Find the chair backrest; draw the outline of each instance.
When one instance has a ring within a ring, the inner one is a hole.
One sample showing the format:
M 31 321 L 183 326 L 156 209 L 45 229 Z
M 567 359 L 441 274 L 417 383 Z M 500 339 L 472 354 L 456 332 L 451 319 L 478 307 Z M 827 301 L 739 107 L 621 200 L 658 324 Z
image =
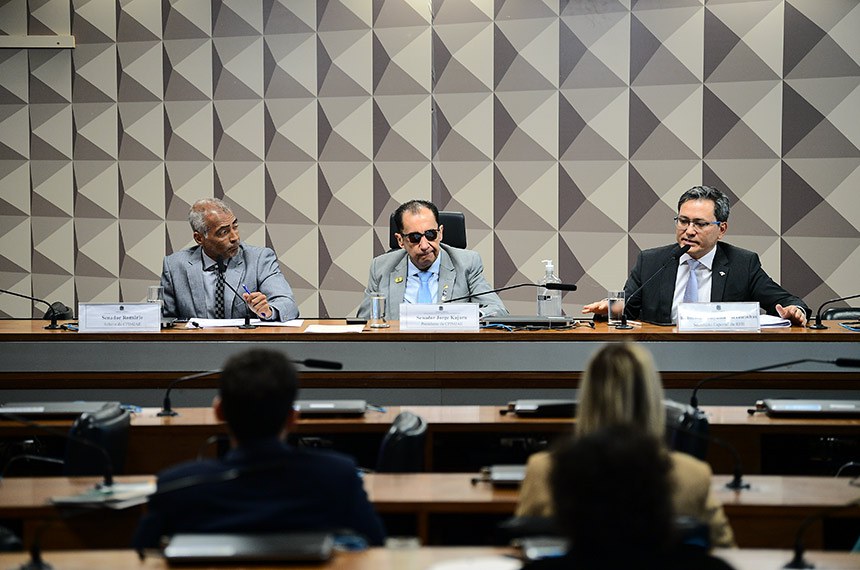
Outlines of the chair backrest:
M 856 320 L 860 319 L 860 308 L 854 307 L 832 307 L 825 310 L 822 314 L 822 320 Z
M 704 461 L 707 452 L 708 442 L 709 422 L 703 412 L 691 406 L 670 400 L 664 400 L 666 415 L 666 443 L 670 449 L 686 453 Z
M 447 211 L 439 211 L 439 224 L 444 227 L 442 243 L 456 248 L 465 249 L 467 244 L 465 221 L 465 215 L 461 212 Z M 399 232 L 395 222 L 393 211 L 390 215 L 390 233 L 389 246 L 391 250 L 399 249 L 398 243 L 394 234 Z
M 424 454 L 427 426 L 426 420 L 409 411 L 404 411 L 397 416 L 392 423 L 380 446 L 376 468 L 376 472 L 419 472 L 424 470 Z
M 66 475 L 104 475 L 106 471 L 105 458 L 98 448 L 83 443 L 74 439 L 85 440 L 105 450 L 110 458 L 113 475 L 122 473 L 126 459 L 130 421 L 130 412 L 117 406 L 91 413 L 84 413 L 74 422 L 69 435 L 74 438 L 69 440 L 66 447 L 64 471 Z

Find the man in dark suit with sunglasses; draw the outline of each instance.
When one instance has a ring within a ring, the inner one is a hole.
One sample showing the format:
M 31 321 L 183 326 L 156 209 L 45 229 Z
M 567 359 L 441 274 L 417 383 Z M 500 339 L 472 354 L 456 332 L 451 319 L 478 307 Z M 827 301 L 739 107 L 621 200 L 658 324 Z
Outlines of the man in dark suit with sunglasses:
M 399 206 L 394 215 L 398 231 L 395 235 L 401 249 L 385 253 L 373 259 L 364 299 L 358 311 L 357 317 L 366 318 L 370 317 L 370 293 L 375 292 L 386 296 L 386 317 L 390 320 L 400 320 L 399 303 L 441 303 L 447 300 L 471 295 L 480 306 L 482 316 L 509 314 L 500 298 L 494 293 L 479 295 L 493 289 L 483 275 L 483 266 L 479 253 L 470 250 L 455 248 L 441 243 L 444 229 L 438 222 L 438 208 L 429 201 L 412 200 Z

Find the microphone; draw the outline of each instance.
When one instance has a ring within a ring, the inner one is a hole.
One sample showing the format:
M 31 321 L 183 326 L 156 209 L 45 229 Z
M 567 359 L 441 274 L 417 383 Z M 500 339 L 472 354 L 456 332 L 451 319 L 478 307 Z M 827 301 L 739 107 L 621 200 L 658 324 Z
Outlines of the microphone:
M 634 328 L 627 321 L 627 308 L 630 300 L 642 291 L 644 287 L 665 269 L 669 263 L 676 261 L 691 248 L 690 244 L 682 246 L 677 243 L 671 251 L 669 256 L 659 268 L 629 296 L 625 300 L 621 315 L 621 322 L 615 326 L 615 330 L 628 330 Z
M 692 392 L 690 404 L 693 408 L 698 408 L 698 403 L 697 392 L 704 384 L 749 373 L 764 371 L 802 363 L 812 363 L 831 364 L 839 367 L 856 368 L 860 368 L 860 359 L 848 358 L 837 358 L 833 360 L 826 360 L 820 359 L 807 358 L 778 363 L 751 369 L 726 373 L 715 376 L 707 377 L 697 383 Z
M 524 287 L 542 287 L 549 290 L 572 291 L 576 291 L 578 286 L 574 284 L 556 283 L 548 283 L 541 285 L 533 283 L 522 283 L 491 290 L 459 297 L 458 298 L 443 300 L 442 303 L 449 303 L 474 298 L 493 293 L 497 293 L 508 290 Z
M 179 415 L 172 407 L 170 394 L 173 388 L 178 384 L 188 381 L 216 375 L 221 373 L 222 369 L 219 368 L 183 376 L 171 381 L 167 388 L 163 401 L 162 409 L 157 414 L 158 418 L 167 416 L 172 417 Z M 303 360 L 290 360 L 291 363 L 298 364 L 311 368 L 317 368 L 333 370 L 339 370 L 343 368 L 342 362 L 313 359 L 305 359 Z
M 806 561 L 804 557 L 805 549 L 803 538 L 806 531 L 812 523 L 833 512 L 854 507 L 860 504 L 860 499 L 856 499 L 843 505 L 834 506 L 824 509 L 817 513 L 809 516 L 802 521 L 795 536 L 794 551 L 793 558 L 782 568 L 793 569 L 811 569 L 815 567 L 812 563 Z
M 26 295 L 3 289 L 0 289 L 0 293 L 4 293 L 44 304 L 49 307 L 44 316 L 44 319 L 51 319 L 51 324 L 43 328 L 53 330 L 62 328 L 57 323 L 58 319 L 66 320 L 74 318 L 73 310 L 59 301 L 53 303 L 49 303 L 42 299 Z
M 808 324 L 806 328 L 817 330 L 830 328 L 827 326 L 822 324 L 821 321 L 822 310 L 826 305 L 841 301 L 852 300 L 850 299 L 860 298 L 860 294 L 850 296 L 828 300 L 821 304 L 817 311 L 814 324 Z
M 220 256 L 215 260 L 218 267 L 218 273 L 217 278 L 223 282 L 235 294 L 232 305 L 235 306 L 236 299 L 242 299 L 241 295 L 226 279 L 225 273 L 227 268 L 227 265 L 223 258 Z M 256 329 L 256 326 L 250 324 L 250 307 L 243 300 L 243 304 L 245 308 L 245 312 L 244 323 L 237 328 L 241 329 Z

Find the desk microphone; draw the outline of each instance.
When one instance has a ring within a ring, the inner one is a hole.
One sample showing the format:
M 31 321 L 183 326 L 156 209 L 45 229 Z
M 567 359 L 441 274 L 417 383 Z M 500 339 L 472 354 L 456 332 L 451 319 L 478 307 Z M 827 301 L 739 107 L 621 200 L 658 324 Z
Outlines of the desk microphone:
M 822 324 L 821 321 L 822 310 L 826 305 L 837 302 L 860 298 L 860 294 L 850 296 L 828 300 L 821 304 L 817 311 L 814 324 L 808 324 L 806 328 L 817 330 L 830 328 L 827 326 Z
M 737 491 L 750 488 L 750 484 L 743 481 L 743 468 L 740 455 L 735 447 L 727 441 L 705 432 L 701 432 L 688 427 L 705 420 L 703 412 L 695 408 L 691 408 L 677 421 L 668 421 L 666 427 L 676 432 L 682 433 L 704 441 L 711 442 L 727 450 L 731 455 L 733 459 L 732 480 L 726 484 L 726 488 Z
M 860 505 L 860 499 L 856 499 L 846 504 L 834 506 L 824 509 L 813 515 L 811 515 L 802 521 L 795 536 L 794 551 L 793 558 L 782 568 L 793 569 L 811 569 L 815 567 L 812 563 L 806 561 L 804 557 L 805 549 L 803 538 L 806 531 L 812 523 L 823 518 L 830 513 Z
M 43 327 L 46 329 L 53 330 L 62 328 L 56 322 L 60 319 L 65 320 L 74 318 L 73 310 L 59 301 L 53 303 L 49 303 L 42 299 L 26 295 L 3 289 L 0 289 L 0 293 L 4 293 L 44 304 L 49 307 L 43 318 L 51 321 L 50 325 Z
M 850 358 L 837 358 L 833 360 L 829 360 L 806 358 L 759 367 L 751 369 L 726 373 L 715 376 L 707 377 L 698 382 L 694 388 L 691 395 L 690 404 L 693 408 L 698 408 L 698 403 L 697 392 L 704 384 L 719 380 L 726 379 L 749 373 L 765 371 L 792 365 L 804 363 L 811 363 L 832 364 L 838 367 L 860 368 L 860 359 Z
M 257 329 L 256 325 L 252 325 L 250 322 L 250 317 L 251 309 L 244 300 L 238 290 L 231 285 L 226 279 L 227 262 L 220 256 L 215 260 L 218 268 L 217 273 L 218 273 L 217 278 L 225 284 L 235 294 L 231 306 L 235 306 L 236 299 L 243 299 L 243 303 L 245 310 L 244 324 L 238 326 L 239 329 Z
M 162 409 L 157 414 L 158 417 L 170 416 L 171 417 L 179 415 L 176 411 L 172 409 L 170 394 L 175 385 L 188 381 L 216 375 L 221 373 L 222 369 L 219 368 L 192 374 L 180 377 L 171 381 L 167 388 L 163 401 Z M 305 359 L 303 360 L 289 360 L 294 364 L 299 364 L 309 368 L 316 368 L 332 370 L 339 370 L 343 368 L 342 362 L 313 359 Z
M 659 268 L 628 297 L 625 300 L 621 315 L 621 322 L 615 326 L 615 330 L 628 330 L 634 328 L 627 321 L 627 312 L 629 301 L 642 291 L 647 284 L 649 283 L 667 267 L 669 263 L 676 261 L 692 247 L 688 244 L 683 246 L 676 244 L 669 254 L 669 256 Z
M 523 287 L 542 287 L 549 290 L 570 291 L 576 291 L 578 286 L 574 284 L 556 283 L 548 283 L 540 285 L 533 283 L 523 283 L 504 287 L 451 299 L 443 300 L 442 303 L 447 303 L 470 299 L 490 294 Z

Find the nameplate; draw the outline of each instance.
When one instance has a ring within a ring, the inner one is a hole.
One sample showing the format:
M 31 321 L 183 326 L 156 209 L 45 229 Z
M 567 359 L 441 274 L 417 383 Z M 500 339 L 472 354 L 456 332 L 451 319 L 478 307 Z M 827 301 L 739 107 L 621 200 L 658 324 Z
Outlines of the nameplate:
M 712 332 L 716 331 L 739 332 L 760 331 L 760 323 L 759 316 L 760 310 L 758 302 L 713 302 L 709 303 L 679 303 L 678 308 L 678 332 L 705 331 Z
M 479 331 L 479 314 L 478 305 L 473 303 L 419 304 L 400 303 L 400 331 L 425 331 L 430 332 L 453 331 Z
M 139 302 L 129 303 L 79 303 L 78 310 L 79 332 L 160 332 L 161 322 L 161 307 L 159 303 Z

